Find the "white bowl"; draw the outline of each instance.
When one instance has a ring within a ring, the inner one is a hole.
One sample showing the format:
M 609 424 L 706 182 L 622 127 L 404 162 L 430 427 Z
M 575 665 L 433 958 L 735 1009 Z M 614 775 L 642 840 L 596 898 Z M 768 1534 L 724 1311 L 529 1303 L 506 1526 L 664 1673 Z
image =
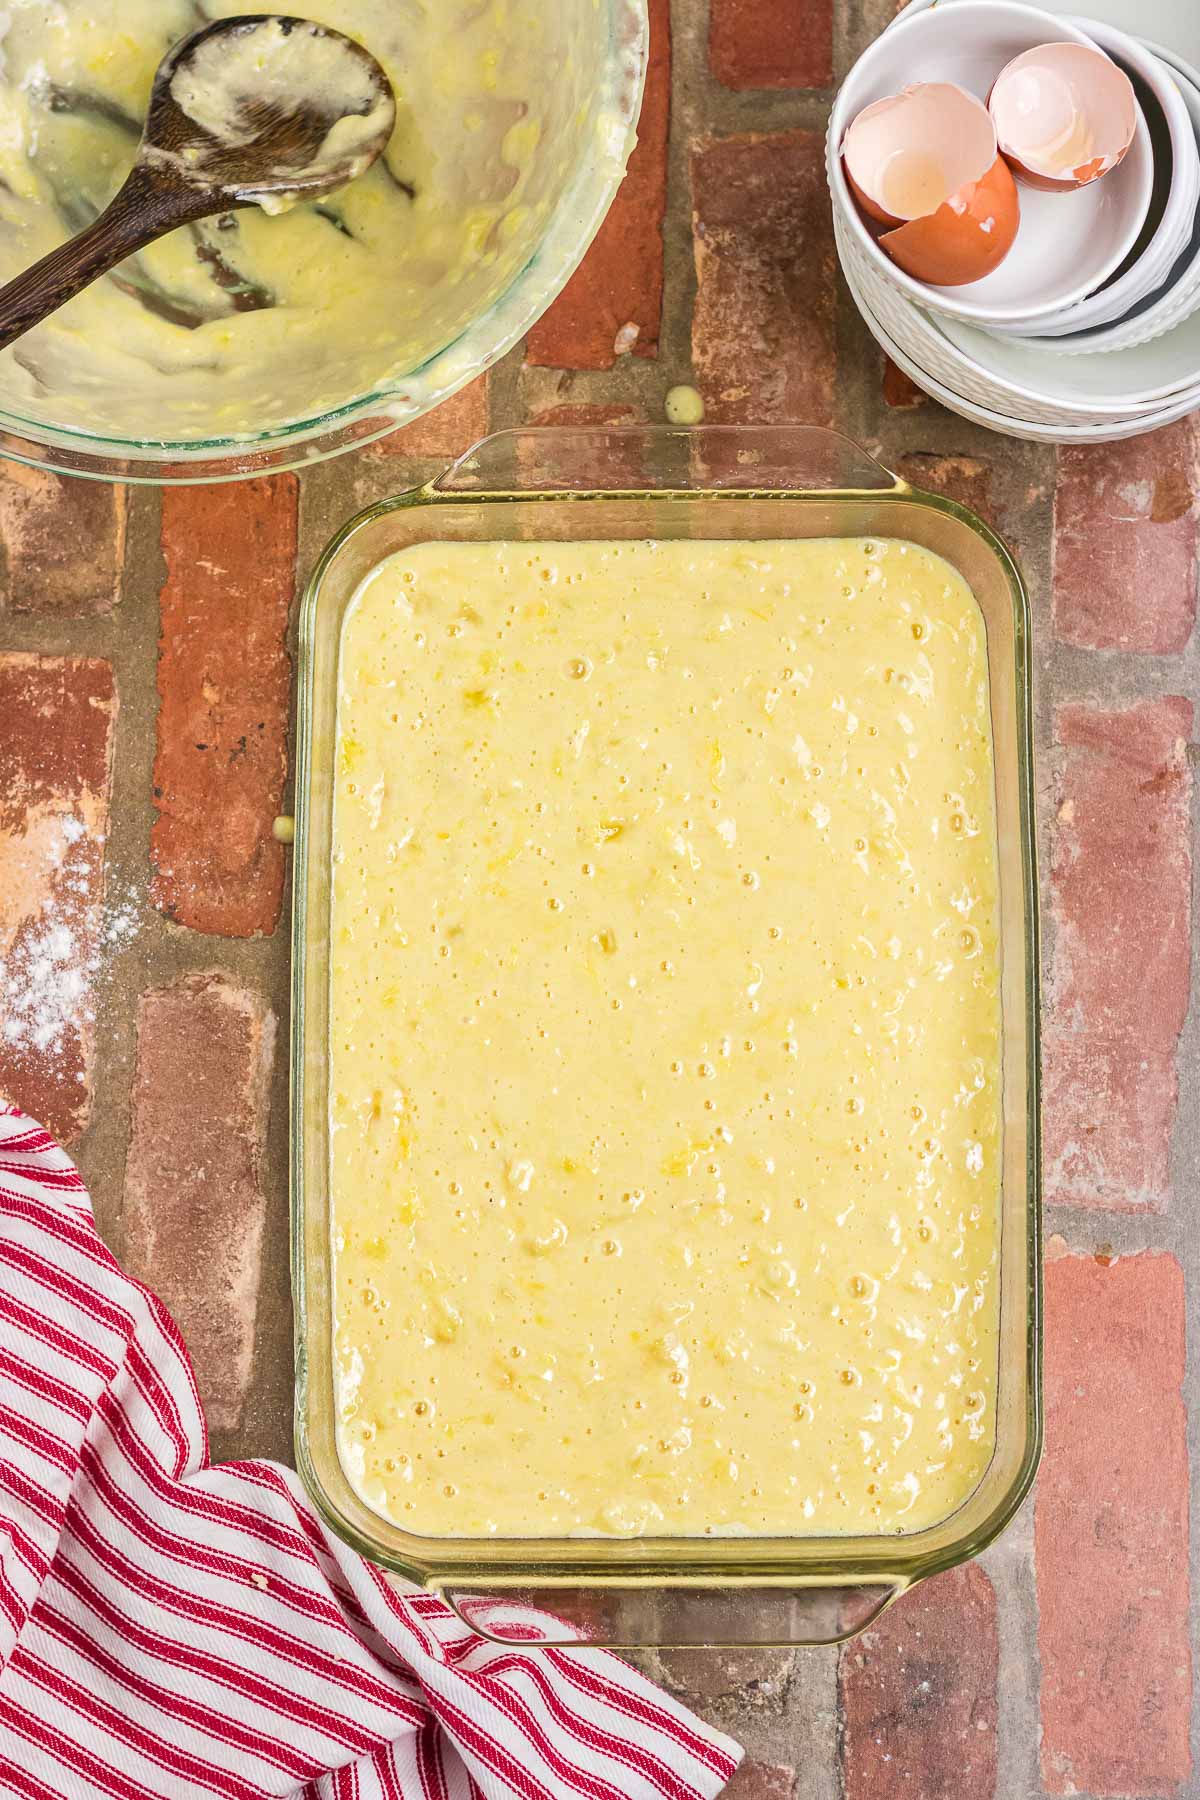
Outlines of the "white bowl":
M 1169 160 L 1161 216 L 1149 239 L 1130 265 L 1086 298 L 1041 321 L 1028 335 L 1039 337 L 1058 336 L 1119 320 L 1130 308 L 1162 283 L 1188 244 L 1200 196 L 1200 154 L 1189 111 L 1173 72 L 1136 39 L 1107 25 L 1075 17 L 1070 22 L 1088 30 L 1098 44 L 1158 103 L 1169 140 Z
M 1058 339 L 1056 347 L 1069 356 L 1135 347 L 1165 333 L 1200 306 L 1200 206 L 1198 202 L 1188 243 L 1167 274 L 1166 279 L 1110 324 Z M 1143 46 L 1159 57 L 1175 76 L 1190 117 L 1200 156 L 1200 74 L 1163 46 L 1147 43 Z
M 1054 342 L 1005 337 L 917 307 L 879 277 L 835 219 L 840 259 L 868 296 L 873 311 L 906 349 L 950 386 L 983 405 L 1053 422 L 1068 418 L 1124 417 L 1141 410 L 1150 410 L 1194 388 L 1200 379 L 1200 312 L 1194 312 L 1151 342 L 1097 357 L 1063 355 Z
M 847 127 L 862 108 L 918 79 L 953 81 L 984 99 L 1003 65 L 1025 49 L 1049 40 L 1091 44 L 1088 34 L 1070 20 L 1012 0 L 961 0 L 955 4 L 915 12 L 885 29 L 852 68 L 834 101 L 827 142 L 827 165 L 835 215 L 842 217 L 865 258 L 905 297 L 949 317 L 1021 331 L 1089 295 L 1118 270 L 1138 238 L 1150 204 L 1153 156 L 1141 107 L 1134 142 L 1120 166 L 1104 178 L 1063 196 L 1020 187 L 1021 224 L 1013 247 L 1001 265 L 984 279 L 960 288 L 934 287 L 918 282 L 892 263 L 865 225 L 849 191 L 839 150 Z
M 853 298 L 868 328 L 878 344 L 918 387 L 951 411 L 994 432 L 1027 441 L 1058 444 L 1093 443 L 1127 439 L 1175 421 L 1194 408 L 1191 398 L 1155 412 L 1119 420 L 1077 424 L 1069 423 L 1049 424 L 1015 417 L 992 410 L 968 400 L 931 375 L 900 347 L 873 313 L 867 301 L 847 269 L 846 278 Z

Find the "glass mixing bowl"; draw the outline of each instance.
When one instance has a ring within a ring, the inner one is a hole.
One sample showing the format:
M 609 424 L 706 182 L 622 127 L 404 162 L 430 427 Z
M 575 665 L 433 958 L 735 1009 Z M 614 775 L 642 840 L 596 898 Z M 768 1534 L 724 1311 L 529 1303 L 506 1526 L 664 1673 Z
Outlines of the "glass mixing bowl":
M 377 440 L 432 409 L 502 357 L 522 337 L 562 290 L 600 227 L 623 176 L 634 143 L 644 81 L 648 41 L 647 0 L 569 0 L 587 11 L 595 7 L 598 54 L 588 116 L 580 133 L 578 154 L 526 262 L 506 288 L 443 349 L 368 393 L 350 396 L 333 410 L 254 433 L 186 440 L 125 437 L 54 425 L 0 405 L 0 456 L 66 473 L 113 481 L 167 484 L 225 481 L 302 466 Z

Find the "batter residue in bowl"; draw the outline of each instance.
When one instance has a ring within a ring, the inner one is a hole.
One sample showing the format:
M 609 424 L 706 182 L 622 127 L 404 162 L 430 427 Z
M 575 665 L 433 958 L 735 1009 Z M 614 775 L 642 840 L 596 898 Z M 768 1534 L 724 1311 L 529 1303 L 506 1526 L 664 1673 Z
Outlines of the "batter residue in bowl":
M 365 583 L 345 622 L 340 682 L 332 933 L 332 1158 L 340 1453 L 367 1502 L 412 1531 L 451 1535 L 875 1533 L 919 1529 L 950 1514 L 978 1483 L 994 1446 L 1000 1158 L 997 867 L 986 655 L 981 615 L 965 582 L 941 560 L 905 542 L 826 541 L 424 545 L 387 560 Z
M 396 129 L 380 163 L 342 191 L 274 218 L 254 208 L 202 223 L 151 246 L 0 355 L 0 406 L 35 421 L 117 437 L 181 440 L 248 434 L 319 415 L 411 372 L 450 342 L 504 290 L 527 260 L 582 153 L 596 75 L 607 46 L 595 42 L 600 15 L 583 0 L 552 6 L 510 6 L 503 0 L 303 0 L 294 10 L 361 41 L 384 65 L 399 103 Z M 106 205 L 132 165 L 157 64 L 170 45 L 208 19 L 242 13 L 244 0 L 10 0 L 0 15 L 0 280 L 7 280 L 88 223 Z

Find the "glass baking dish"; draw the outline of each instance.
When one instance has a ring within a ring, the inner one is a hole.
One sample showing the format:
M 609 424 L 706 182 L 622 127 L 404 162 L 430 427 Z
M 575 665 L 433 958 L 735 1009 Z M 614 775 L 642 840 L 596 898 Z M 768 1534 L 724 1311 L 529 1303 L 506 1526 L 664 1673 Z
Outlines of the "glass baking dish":
M 446 1598 L 481 1634 L 501 1640 L 637 1645 L 829 1642 L 854 1634 L 915 1582 L 975 1555 L 1007 1525 L 1032 1483 L 1041 1447 L 1040 1324 L 1039 969 L 1031 752 L 1030 636 L 1027 595 L 1009 551 L 981 520 L 953 501 L 915 490 L 838 434 L 805 427 L 741 428 L 508 431 L 488 438 L 428 485 L 376 504 L 348 522 L 323 552 L 304 598 L 300 631 L 291 1088 L 292 1275 L 296 1308 L 296 1440 L 298 1467 L 324 1519 L 365 1556 Z M 908 539 L 944 557 L 963 574 L 978 599 L 986 629 L 999 839 L 1003 1133 L 996 1447 L 982 1482 L 953 1516 L 920 1532 L 871 1536 L 472 1540 L 417 1537 L 375 1512 L 354 1491 L 338 1458 L 335 1417 L 328 1104 L 329 932 L 334 747 L 341 626 L 360 581 L 382 558 L 421 541 L 634 538 L 774 539 L 866 535 Z

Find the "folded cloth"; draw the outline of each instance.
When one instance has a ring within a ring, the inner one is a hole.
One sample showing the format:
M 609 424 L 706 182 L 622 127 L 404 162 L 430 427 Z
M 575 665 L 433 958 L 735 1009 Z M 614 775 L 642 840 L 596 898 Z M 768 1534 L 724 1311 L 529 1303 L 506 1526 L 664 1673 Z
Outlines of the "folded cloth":
M 615 1656 L 600 1650 L 514 1649 L 481 1641 L 433 1594 L 397 1591 L 382 1573 L 324 1532 L 292 1471 L 261 1460 L 210 1467 L 204 1421 L 186 1349 L 163 1304 L 121 1270 L 96 1233 L 89 1198 L 70 1159 L 24 1114 L 0 1106 L 0 1790 L 31 1800 L 257 1800 L 264 1795 L 313 1800 L 543 1800 L 709 1800 L 731 1777 L 741 1752 Z

